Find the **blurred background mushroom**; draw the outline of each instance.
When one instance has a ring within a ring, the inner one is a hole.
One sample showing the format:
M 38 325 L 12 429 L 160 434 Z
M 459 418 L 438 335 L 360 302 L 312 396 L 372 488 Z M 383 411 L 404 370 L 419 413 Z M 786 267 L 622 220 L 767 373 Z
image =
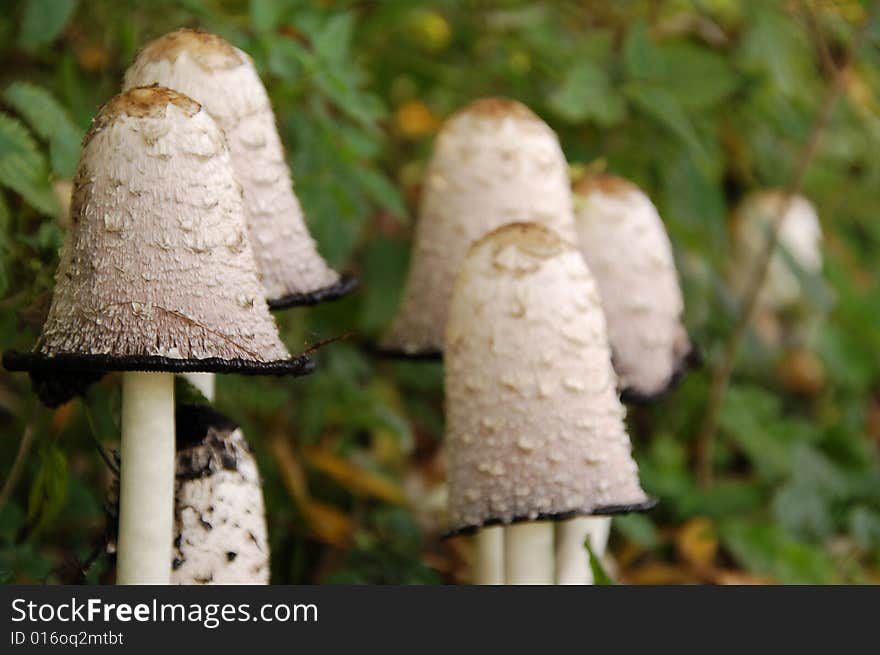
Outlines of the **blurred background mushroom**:
M 544 223 L 572 242 L 576 240 L 566 162 L 555 133 L 524 104 L 504 98 L 485 98 L 473 102 L 447 120 L 438 134 L 426 175 L 411 252 L 410 266 L 401 303 L 381 346 L 384 351 L 409 356 L 438 355 L 442 349 L 444 328 L 456 272 L 470 244 L 497 228 L 513 222 L 528 220 Z
M 646 194 L 631 182 L 617 176 L 599 174 L 585 176 L 574 185 L 576 222 L 581 252 L 597 284 L 606 318 L 614 367 L 624 399 L 647 401 L 664 394 L 686 370 L 692 349 L 683 320 L 684 305 L 670 241 L 658 212 Z
M 777 189 L 753 191 L 744 197 L 734 211 L 731 224 L 732 243 L 734 252 L 729 272 L 731 288 L 741 295 L 749 283 L 748 277 L 754 269 L 773 222 L 782 211 L 778 243 L 769 265 L 764 283 L 759 293 L 752 323 L 758 335 L 768 346 L 788 348 L 806 348 L 813 344 L 819 324 L 823 302 L 829 295 L 822 281 L 822 230 L 815 208 L 807 199 L 800 195 L 793 196 L 787 203 L 785 191 Z
M 513 223 L 493 231 L 470 248 L 455 283 L 445 341 L 446 434 L 449 490 L 449 519 L 452 532 L 478 531 L 488 525 L 504 524 L 504 572 L 506 584 L 553 584 L 556 571 L 569 567 L 554 561 L 554 523 L 576 516 L 615 513 L 650 508 L 654 503 L 642 490 L 623 419 L 626 412 L 618 399 L 605 325 L 596 285 L 579 252 L 546 226 L 532 223 Z M 587 561 L 585 549 L 578 554 L 582 563 Z M 562 522 L 557 528 L 564 533 L 568 525 Z M 568 558 L 568 548 L 559 553 Z
M 120 93 L 100 109 L 86 138 L 75 178 L 70 230 L 65 241 L 48 318 L 32 353 L 4 352 L 5 368 L 43 374 L 58 370 L 87 376 L 106 371 L 122 371 L 121 464 L 117 583 L 168 583 L 174 500 L 174 372 L 197 371 L 261 374 L 303 374 L 311 369 L 308 357 L 292 358 L 281 341 L 262 294 L 247 236 L 241 198 L 221 131 L 197 102 L 175 91 L 156 86 Z

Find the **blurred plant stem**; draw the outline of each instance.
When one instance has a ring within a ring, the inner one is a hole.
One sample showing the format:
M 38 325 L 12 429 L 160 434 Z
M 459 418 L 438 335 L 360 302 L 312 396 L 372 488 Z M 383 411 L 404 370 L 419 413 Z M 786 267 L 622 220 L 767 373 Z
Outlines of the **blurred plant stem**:
M 705 488 L 712 485 L 714 478 L 713 461 L 715 438 L 718 428 L 720 413 L 738 353 L 746 334 L 770 265 L 771 260 L 778 244 L 781 226 L 794 198 L 801 191 L 806 173 L 815 155 L 821 138 L 826 129 L 836 102 L 844 90 L 845 72 L 863 43 L 875 15 L 876 4 L 872 4 L 870 11 L 855 37 L 843 64 L 836 67 L 830 57 L 822 56 L 824 65 L 831 67 L 831 81 L 823 99 L 805 144 L 800 153 L 792 176 L 777 210 L 771 220 L 768 238 L 759 256 L 740 303 L 740 312 L 725 345 L 720 362 L 713 372 L 703 419 L 697 436 L 695 456 L 695 474 L 700 485 Z M 827 53 L 828 49 L 820 30 L 814 30 L 815 37 L 820 40 L 819 53 Z M 808 24 L 815 24 L 815 18 L 808 2 L 803 5 Z
M 0 509 L 4 506 L 10 497 L 22 473 L 26 459 L 32 445 L 34 437 L 34 428 L 29 422 L 25 427 L 14 462 L 6 480 L 0 493 Z

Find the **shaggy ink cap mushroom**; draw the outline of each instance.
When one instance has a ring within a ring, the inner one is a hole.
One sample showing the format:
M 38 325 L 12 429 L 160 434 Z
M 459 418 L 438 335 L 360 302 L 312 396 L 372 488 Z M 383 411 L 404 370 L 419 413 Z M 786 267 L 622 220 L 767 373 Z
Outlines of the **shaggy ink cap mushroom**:
M 786 209 L 779 228 L 779 244 L 805 273 L 821 274 L 822 266 L 821 242 L 822 232 L 818 216 L 812 204 L 804 196 L 794 195 L 785 208 L 785 192 L 777 188 L 752 192 L 743 199 L 734 213 L 732 230 L 735 250 L 734 265 L 731 275 L 733 287 L 740 293 L 744 292 L 757 259 L 767 241 L 769 228 L 781 210 Z M 805 296 L 801 283 L 785 256 L 777 250 L 771 258 L 764 285 L 758 297 L 759 304 L 774 311 L 783 311 L 796 305 Z
M 597 284 L 606 319 L 614 366 L 625 401 L 648 401 L 662 395 L 677 383 L 694 361 L 695 354 L 682 321 L 684 305 L 671 244 L 661 218 L 649 197 L 634 184 L 620 177 L 602 174 L 587 176 L 574 185 L 575 199 L 575 220 L 580 250 Z
M 609 514 L 650 508 L 654 503 L 641 488 L 624 423 L 625 410 L 618 399 L 603 315 L 595 283 L 578 250 L 545 226 L 531 223 L 516 223 L 499 228 L 473 245 L 462 265 L 455 284 L 445 338 L 445 398 L 450 527 L 454 534 L 490 525 L 545 519 L 560 520 L 578 515 Z
M 342 297 L 354 289 L 358 281 L 350 275 L 340 277 L 321 257 L 305 223 L 302 209 L 293 189 L 293 183 L 269 98 L 250 57 L 217 35 L 190 29 L 181 29 L 156 39 L 142 48 L 125 75 L 124 88 L 157 83 L 184 93 L 201 103 L 226 134 L 236 177 L 243 190 L 249 235 L 267 301 L 272 308 L 314 304 Z
M 260 477 L 255 457 L 239 426 L 207 405 L 179 405 L 176 411 L 176 430 L 177 440 L 174 527 L 174 545 L 171 578 L 171 584 L 268 584 L 270 571 L 266 518 Z
M 171 89 L 154 86 L 134 89 L 118 95 L 101 108 L 88 132 L 75 178 L 71 222 L 61 254 L 51 306 L 35 349 L 28 353 L 6 352 L 3 359 L 6 369 L 31 371 L 32 376 L 45 378 L 59 373 L 94 378 L 107 371 L 220 372 L 247 374 L 306 374 L 313 368 L 308 356 L 291 357 L 281 340 L 263 296 L 247 234 L 241 197 L 221 130 L 197 102 Z
M 568 240 L 575 242 L 571 194 L 566 162 L 555 133 L 537 116 L 522 103 L 502 98 L 479 99 L 449 118 L 440 131 L 426 175 L 414 240 L 410 267 L 400 307 L 380 347 L 385 353 L 406 356 L 439 355 L 443 345 L 443 332 L 456 273 L 470 245 L 496 228 L 517 221 L 534 221 L 546 225 Z

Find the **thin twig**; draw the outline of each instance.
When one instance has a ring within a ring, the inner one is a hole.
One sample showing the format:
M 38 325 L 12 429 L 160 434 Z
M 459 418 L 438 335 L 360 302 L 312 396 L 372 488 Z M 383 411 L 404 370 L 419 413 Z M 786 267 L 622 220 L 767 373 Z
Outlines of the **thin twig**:
M 810 0 L 804 0 L 800 4 L 804 13 L 806 25 L 811 38 L 815 42 L 815 46 L 825 75 L 828 79 L 834 79 L 836 72 L 836 67 L 827 42 L 822 32 L 814 9 L 813 4 Z
M 101 458 L 111 471 L 118 477 L 120 474 L 119 469 L 112 457 L 107 452 L 101 443 L 99 437 L 95 422 L 90 407 L 83 397 L 82 404 L 90 434 L 90 439 L 95 447 Z
M 843 90 L 845 78 L 844 71 L 860 48 L 873 18 L 874 4 L 870 13 L 853 41 L 849 54 L 843 66 L 834 68 L 833 80 L 824 97 L 808 138 L 798 158 L 796 167 L 775 215 L 771 218 L 768 239 L 758 257 L 756 266 L 750 278 L 741 303 L 741 310 L 725 346 L 721 360 L 712 377 L 703 421 L 697 437 L 695 457 L 696 478 L 702 487 L 711 485 L 713 478 L 713 461 L 714 441 L 718 426 L 720 412 L 738 352 L 748 328 L 773 255 L 778 243 L 781 224 L 794 198 L 801 190 L 807 170 L 816 153 L 822 135 L 827 127 L 834 106 Z
M 28 423 L 25 427 L 13 465 L 0 494 L 0 508 L 2 508 L 11 496 L 18 481 L 21 476 L 27 456 L 33 443 L 34 435 L 33 425 Z

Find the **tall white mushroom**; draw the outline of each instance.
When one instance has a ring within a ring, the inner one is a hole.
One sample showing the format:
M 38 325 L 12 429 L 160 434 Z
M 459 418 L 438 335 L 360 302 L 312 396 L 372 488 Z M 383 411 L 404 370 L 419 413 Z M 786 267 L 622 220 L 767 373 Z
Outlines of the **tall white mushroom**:
M 574 185 L 575 219 L 580 250 L 596 280 L 606 318 L 613 362 L 624 400 L 643 403 L 661 396 L 679 380 L 693 359 L 693 352 L 682 318 L 684 305 L 670 242 L 661 218 L 649 197 L 634 184 L 616 175 L 587 175 Z M 583 584 L 592 580 L 592 574 L 584 555 L 584 542 L 589 538 L 593 554 L 600 557 L 604 552 L 610 529 L 611 518 L 581 517 L 562 523 L 557 528 L 557 563 L 559 580 L 564 583 Z
M 267 302 L 275 309 L 334 300 L 349 293 L 357 284 L 351 275 L 341 276 L 330 268 L 319 254 L 306 226 L 301 206 L 293 190 L 293 183 L 268 95 L 249 56 L 217 35 L 197 30 L 181 29 L 158 38 L 142 48 L 125 74 L 124 89 L 156 83 L 179 91 L 198 101 L 226 133 L 236 178 L 243 189 L 250 238 Z M 211 400 L 214 396 L 214 379 L 211 375 L 187 376 Z
M 234 372 L 246 374 L 303 374 L 312 368 L 308 357 L 292 358 L 280 339 L 262 293 L 247 233 L 242 202 L 222 132 L 197 102 L 175 91 L 156 86 L 133 89 L 117 96 L 101 108 L 86 137 L 75 179 L 70 228 L 63 247 L 50 311 L 34 352 L 4 352 L 4 366 L 42 376 L 60 373 L 89 376 L 108 371 L 123 371 L 120 503 L 117 581 L 123 584 L 169 582 L 172 541 L 175 441 L 173 372 Z
M 573 243 L 576 239 L 566 161 L 554 132 L 528 108 L 516 101 L 500 98 L 487 98 L 476 101 L 447 120 L 437 137 L 434 153 L 427 171 L 415 233 L 409 272 L 400 307 L 381 345 L 383 350 L 408 356 L 437 354 L 442 350 L 443 336 L 455 275 L 470 245 L 496 228 L 514 222 L 528 220 L 545 224 Z
M 174 557 L 172 565 L 171 582 L 175 584 L 269 584 L 269 548 L 262 488 L 255 458 L 239 426 L 206 405 L 179 405 L 176 415 L 177 452 L 176 469 Z
M 648 196 L 630 181 L 612 175 L 591 175 L 575 184 L 575 216 L 581 252 L 597 283 L 606 318 L 614 365 L 625 399 L 648 400 L 662 394 L 675 383 L 687 368 L 692 349 L 682 318 L 684 304 L 670 242 L 661 218 Z
M 508 583 L 554 583 L 554 523 L 574 516 L 604 514 L 647 508 L 654 503 L 641 489 L 623 419 L 625 411 L 618 399 L 603 315 L 596 286 L 578 250 L 545 226 L 532 223 L 514 223 L 498 229 L 471 246 L 455 282 L 445 339 L 445 399 L 449 492 L 449 518 L 453 532 L 475 531 L 494 524 L 511 525 L 505 533 L 505 578 Z
M 225 132 L 236 177 L 243 190 L 249 234 L 267 300 L 272 308 L 315 303 L 345 294 L 353 288 L 353 278 L 342 279 L 320 256 L 305 224 L 302 209 L 293 189 L 293 183 L 269 98 L 250 57 L 215 34 L 189 29 L 181 29 L 158 38 L 142 48 L 125 74 L 124 88 L 157 84 L 180 91 L 198 101 Z

